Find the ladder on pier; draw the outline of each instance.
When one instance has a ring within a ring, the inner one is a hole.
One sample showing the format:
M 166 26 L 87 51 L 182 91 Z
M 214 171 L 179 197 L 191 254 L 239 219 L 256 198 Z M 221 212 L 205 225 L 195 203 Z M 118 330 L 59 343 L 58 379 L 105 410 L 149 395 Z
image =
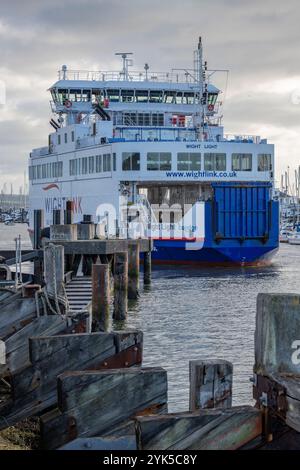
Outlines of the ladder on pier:
M 89 303 L 92 299 L 92 282 L 91 277 L 87 276 L 79 276 L 73 278 L 70 282 L 66 284 L 65 289 L 69 304 L 70 310 L 74 312 L 77 312 L 85 309 Z

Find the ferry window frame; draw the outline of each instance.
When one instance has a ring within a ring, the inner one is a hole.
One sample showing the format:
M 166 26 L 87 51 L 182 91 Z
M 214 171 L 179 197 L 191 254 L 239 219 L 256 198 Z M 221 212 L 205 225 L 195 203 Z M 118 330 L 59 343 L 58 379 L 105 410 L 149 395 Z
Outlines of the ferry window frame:
M 164 93 L 164 102 L 167 104 L 175 104 L 176 102 L 176 91 L 172 90 L 166 90 Z
M 116 171 L 116 153 L 113 153 L 113 171 Z
M 216 152 L 206 152 L 208 153 L 204 153 L 204 170 L 207 171 L 226 171 L 226 163 L 227 157 L 226 153 Z M 208 161 L 209 157 L 211 159 L 210 164 Z M 220 159 L 224 161 L 221 162 L 217 161 Z M 219 164 L 222 163 L 222 165 Z
M 89 156 L 88 159 L 88 170 L 89 174 L 95 173 L 94 172 L 94 156 Z
M 111 102 L 120 102 L 120 89 L 116 89 L 108 88 L 110 89 L 106 89 L 106 95 L 107 99 Z
M 177 155 L 177 170 L 180 171 L 197 171 L 201 170 L 201 153 L 197 152 L 178 152 Z M 182 160 L 180 163 L 180 158 L 182 158 Z M 194 161 L 197 160 L 199 161 Z
M 96 173 L 101 173 L 102 171 L 102 155 L 100 154 L 98 155 L 96 155 L 96 164 L 95 169 Z
M 253 159 L 253 154 L 251 153 L 232 153 L 231 158 L 231 167 L 232 171 L 252 171 Z M 250 164 L 249 166 L 245 168 L 245 161 L 247 164 L 247 159 Z
M 272 171 L 272 154 L 262 153 L 261 153 L 257 155 L 257 170 L 261 172 L 270 171 Z M 262 160 L 262 165 L 261 163 Z
M 111 172 L 111 154 L 109 153 L 107 154 L 103 154 L 103 172 Z
M 163 91 L 161 90 L 150 90 L 149 98 L 149 102 L 152 103 L 162 103 L 163 101 Z
M 172 153 L 170 152 L 148 152 L 147 155 L 147 171 L 170 171 L 172 168 Z
M 123 152 L 122 155 L 122 171 L 140 171 L 140 152 Z
M 135 90 L 135 101 L 138 103 L 148 103 L 149 101 L 149 90 Z
M 88 174 L 88 157 L 82 157 L 81 160 L 81 174 L 84 175 Z
M 69 100 L 73 102 L 80 102 L 81 100 L 82 90 L 80 89 L 69 89 Z
M 61 143 L 61 136 L 59 133 L 57 137 L 58 137 L 58 145 L 62 144 Z
M 75 140 L 75 133 L 73 129 L 71 132 L 71 141 L 74 142 Z
M 134 89 L 121 89 L 120 98 L 121 98 L 121 102 L 130 103 L 134 102 Z
M 66 133 L 64 133 L 64 143 L 67 144 L 68 140 L 68 134 Z

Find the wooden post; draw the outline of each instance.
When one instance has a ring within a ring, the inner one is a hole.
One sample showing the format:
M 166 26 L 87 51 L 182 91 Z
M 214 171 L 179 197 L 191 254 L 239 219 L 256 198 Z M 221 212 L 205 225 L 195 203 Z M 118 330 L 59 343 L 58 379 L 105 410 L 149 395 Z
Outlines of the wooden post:
M 40 248 L 41 236 L 41 230 L 43 226 L 43 210 L 39 209 L 35 210 L 34 211 L 34 233 L 33 248 L 36 249 Z
M 145 252 L 144 253 L 144 284 L 146 285 L 150 285 L 151 283 L 151 251 L 147 251 Z
M 189 407 L 190 411 L 194 411 L 198 409 L 211 408 L 230 408 L 232 405 L 232 388 L 233 366 L 230 362 L 222 360 L 210 361 L 194 360 L 189 362 L 190 384 L 190 403 Z
M 53 295 L 63 295 L 64 271 L 64 247 L 60 245 L 55 245 L 51 243 L 45 247 L 44 252 L 44 277 L 47 290 L 48 294 Z
M 60 225 L 61 223 L 61 211 L 60 209 L 56 209 L 54 210 L 53 211 L 53 225 Z
M 117 320 L 121 320 L 125 319 L 127 314 L 128 298 L 128 252 L 122 252 L 116 254 L 114 258 L 114 309 L 113 318 Z
M 130 241 L 128 244 L 128 299 L 137 299 L 139 295 L 139 256 L 140 258 L 139 241 Z
M 73 223 L 73 201 L 71 200 L 67 201 L 66 202 L 66 208 L 64 212 L 64 224 L 68 225 Z
M 98 262 L 92 265 L 92 301 L 93 331 L 105 331 L 108 329 L 108 325 L 110 308 L 110 279 L 109 264 L 101 264 Z

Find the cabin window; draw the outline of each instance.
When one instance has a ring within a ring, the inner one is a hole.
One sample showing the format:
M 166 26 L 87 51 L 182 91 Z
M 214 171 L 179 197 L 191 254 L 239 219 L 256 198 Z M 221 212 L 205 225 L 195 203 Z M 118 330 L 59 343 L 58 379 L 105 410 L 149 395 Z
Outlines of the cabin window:
M 73 130 L 71 133 L 71 139 L 73 143 L 75 139 L 75 134 Z
M 161 103 L 162 101 L 163 96 L 163 92 L 158 90 L 150 90 L 150 97 L 149 101 L 152 103 Z
M 103 90 L 99 90 L 95 89 L 97 90 L 92 90 L 92 101 L 95 105 L 96 104 L 102 105 L 104 100 L 104 96 L 103 95 L 104 91 Z
M 176 95 L 176 104 L 182 104 L 183 100 L 183 93 L 181 92 L 177 92 Z
M 96 173 L 98 173 L 102 172 L 102 155 L 96 155 Z
M 272 169 L 272 155 L 270 154 L 258 154 L 258 171 L 271 171 Z
M 91 101 L 91 90 L 86 90 L 85 88 L 82 92 L 82 100 L 83 102 L 87 102 Z
M 124 125 L 131 126 L 135 126 L 137 123 L 136 117 L 136 113 L 124 113 L 123 117 L 124 121 Z
M 177 170 L 200 170 L 201 168 L 201 154 L 199 153 L 191 153 L 185 152 L 183 153 L 178 153 L 177 156 Z
M 213 106 L 215 105 L 217 100 L 218 94 L 214 93 L 208 93 L 207 104 L 209 105 L 213 105 Z
M 109 154 L 104 154 L 103 157 L 103 171 L 106 172 L 111 171 L 111 155 Z
M 252 171 L 252 154 L 248 154 L 233 153 L 232 156 L 232 170 L 237 171 Z
M 113 171 L 116 171 L 116 153 L 113 153 Z
M 87 174 L 88 170 L 88 161 L 87 157 L 83 157 L 82 159 L 81 157 L 81 172 L 83 175 Z
M 122 102 L 133 102 L 134 100 L 134 90 L 121 90 L 121 98 Z
M 205 153 L 204 156 L 204 170 L 209 171 L 225 171 L 226 169 L 226 154 L 224 153 Z
M 68 97 L 68 90 L 66 89 L 58 89 L 58 99 L 60 103 L 60 104 L 64 104 L 64 103 Z
M 88 172 L 90 173 L 94 173 L 94 156 L 90 156 L 88 159 L 88 167 L 89 165 Z
M 148 90 L 136 90 L 135 92 L 136 102 L 148 102 L 149 98 L 148 94 Z
M 140 169 L 140 153 L 123 152 L 122 155 L 122 170 L 125 171 L 139 171 Z
M 187 104 L 191 105 L 194 104 L 194 93 L 190 92 L 187 92 L 183 93 L 183 104 Z
M 61 136 L 62 135 L 58 134 L 58 145 L 62 144 L 61 143 Z
M 176 102 L 176 91 L 165 91 L 164 96 L 164 102 L 168 104 L 172 104 Z
M 70 89 L 69 94 L 69 100 L 73 101 L 74 102 L 80 102 L 81 100 L 81 89 Z
M 108 89 L 107 92 L 107 98 L 112 102 L 119 102 L 120 100 L 120 90 L 118 89 Z
M 152 115 L 152 126 L 163 126 L 164 124 L 164 115 L 161 113 L 158 114 L 154 113 Z
M 67 143 L 67 133 L 65 133 L 64 136 L 64 142 Z
M 172 154 L 168 152 L 149 152 L 151 153 L 147 153 L 147 170 L 152 171 L 158 171 L 171 170 L 171 164 Z

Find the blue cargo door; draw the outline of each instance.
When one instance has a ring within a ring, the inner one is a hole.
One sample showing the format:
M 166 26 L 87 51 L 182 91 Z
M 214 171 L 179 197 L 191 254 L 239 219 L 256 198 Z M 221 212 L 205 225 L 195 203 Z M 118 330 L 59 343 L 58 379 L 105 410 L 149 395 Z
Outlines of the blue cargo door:
M 213 207 L 214 211 L 213 220 L 213 229 L 216 239 L 220 240 L 223 239 L 267 239 L 269 234 L 270 207 L 270 193 L 271 183 L 216 183 L 212 185 L 214 190 L 214 196 Z

